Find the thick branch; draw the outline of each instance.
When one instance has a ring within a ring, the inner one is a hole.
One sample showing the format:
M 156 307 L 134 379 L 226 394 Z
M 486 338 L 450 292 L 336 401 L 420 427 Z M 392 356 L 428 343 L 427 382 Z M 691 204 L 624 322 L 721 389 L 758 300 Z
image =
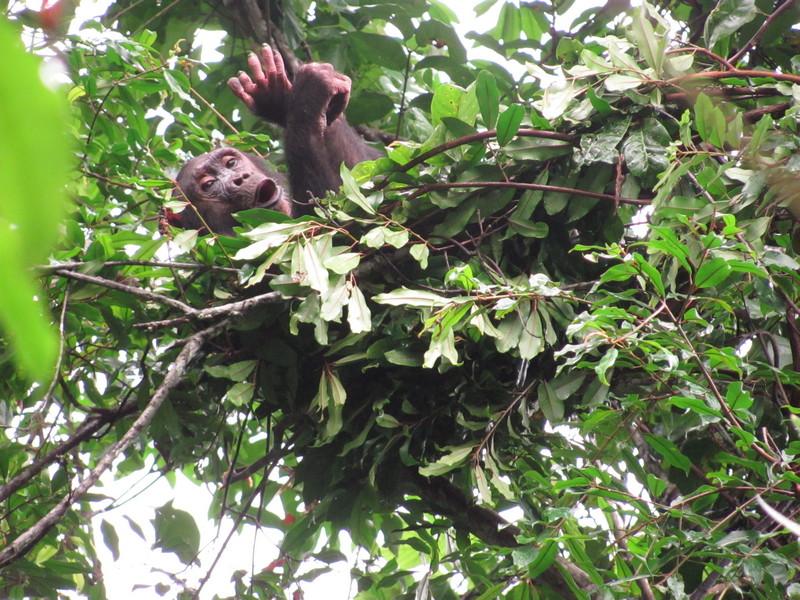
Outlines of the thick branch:
M 413 469 L 407 469 L 409 477 L 416 486 L 420 497 L 431 505 L 432 509 L 440 511 L 454 522 L 455 526 L 462 526 L 487 544 L 511 548 L 523 546 L 515 537 L 521 532 L 517 527 L 508 523 L 498 512 L 477 505 L 466 496 L 463 491 L 450 481 L 442 477 L 424 477 Z M 558 556 L 553 565 L 538 577 L 561 595 L 565 599 L 577 597 L 559 569 L 567 572 L 576 585 L 592 597 L 594 586 L 586 573 L 574 564 Z
M 0 551 L 0 567 L 6 566 L 25 555 L 66 514 L 70 507 L 86 493 L 112 464 L 116 458 L 136 440 L 152 420 L 172 389 L 178 385 L 192 360 L 200 351 L 207 339 L 217 334 L 231 323 L 226 320 L 197 333 L 190 338 L 168 372 L 162 383 L 153 395 L 148 404 L 130 428 L 119 441 L 113 444 L 100 460 L 97 465 L 77 487 L 63 498 L 41 519 Z
M 0 502 L 4 501 L 26 484 L 41 471 L 82 442 L 93 436 L 98 430 L 122 417 L 132 414 L 137 408 L 135 404 L 128 404 L 119 411 L 106 411 L 95 413 L 88 417 L 67 440 L 52 449 L 39 459 L 8 480 L 4 485 L 0 486 Z

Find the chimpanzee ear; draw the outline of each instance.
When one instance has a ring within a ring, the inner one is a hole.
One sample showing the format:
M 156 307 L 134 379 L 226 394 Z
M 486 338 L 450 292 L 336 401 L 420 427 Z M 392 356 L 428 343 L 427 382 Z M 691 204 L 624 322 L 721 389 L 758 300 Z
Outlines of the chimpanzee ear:
M 348 102 L 348 98 L 346 94 L 339 93 L 333 96 L 328 105 L 326 112 L 326 123 L 329 125 L 336 119 L 343 114 Z

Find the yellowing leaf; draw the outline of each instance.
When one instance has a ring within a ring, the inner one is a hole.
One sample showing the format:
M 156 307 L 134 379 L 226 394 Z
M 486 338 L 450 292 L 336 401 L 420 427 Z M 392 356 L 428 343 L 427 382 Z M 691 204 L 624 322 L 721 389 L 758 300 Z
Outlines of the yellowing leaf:
M 472 445 L 455 448 L 435 462 L 419 469 L 419 473 L 424 476 L 432 476 L 441 475 L 448 472 L 462 464 L 472 452 L 474 448 Z

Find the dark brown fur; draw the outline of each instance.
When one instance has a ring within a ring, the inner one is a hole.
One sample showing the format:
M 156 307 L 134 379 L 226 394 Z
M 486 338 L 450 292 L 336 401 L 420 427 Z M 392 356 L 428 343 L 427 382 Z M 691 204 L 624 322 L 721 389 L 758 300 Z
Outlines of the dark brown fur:
M 180 213 L 167 216 L 172 224 L 188 229 L 200 229 L 205 227 L 219 235 L 233 235 L 233 227 L 239 223 L 231 214 L 247 209 L 259 207 L 271 209 L 288 214 L 292 213 L 292 202 L 285 190 L 287 186 L 283 175 L 269 170 L 265 162 L 256 156 L 243 153 L 232 148 L 223 148 L 191 159 L 182 168 L 176 178 L 177 188 L 175 196 L 184 198 L 191 203 Z
M 269 170 L 260 158 L 231 149 L 222 149 L 196 157 L 185 164 L 176 178 L 178 188 L 176 195 L 184 198 L 191 204 L 182 213 L 167 215 L 171 224 L 188 229 L 206 227 L 216 234 L 232 235 L 234 226 L 239 224 L 231 214 L 248 208 L 265 207 L 293 216 L 309 213 L 312 200 L 339 188 L 341 184 L 339 169 L 342 162 L 349 168 L 362 161 L 378 158 L 379 152 L 369 147 L 347 123 L 343 113 L 349 101 L 351 82 L 349 78 L 336 72 L 331 65 L 323 63 L 304 64 L 297 72 L 293 83 L 288 80 L 280 55 L 264 44 L 260 58 L 253 54 L 247 57 L 251 75 L 241 72 L 228 82 L 231 89 L 255 115 L 285 127 L 285 150 L 293 201 L 287 196 L 285 179 L 279 174 Z

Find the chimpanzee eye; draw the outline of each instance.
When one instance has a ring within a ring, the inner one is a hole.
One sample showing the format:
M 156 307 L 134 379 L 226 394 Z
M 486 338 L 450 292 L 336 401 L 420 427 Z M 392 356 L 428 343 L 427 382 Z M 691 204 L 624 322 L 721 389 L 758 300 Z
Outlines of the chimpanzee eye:
M 200 182 L 200 188 L 202 191 L 207 192 L 212 188 L 216 180 L 212 178 L 208 178 Z
M 234 167 L 236 163 L 236 159 L 233 157 L 231 157 L 226 161 L 225 166 L 230 169 Z

